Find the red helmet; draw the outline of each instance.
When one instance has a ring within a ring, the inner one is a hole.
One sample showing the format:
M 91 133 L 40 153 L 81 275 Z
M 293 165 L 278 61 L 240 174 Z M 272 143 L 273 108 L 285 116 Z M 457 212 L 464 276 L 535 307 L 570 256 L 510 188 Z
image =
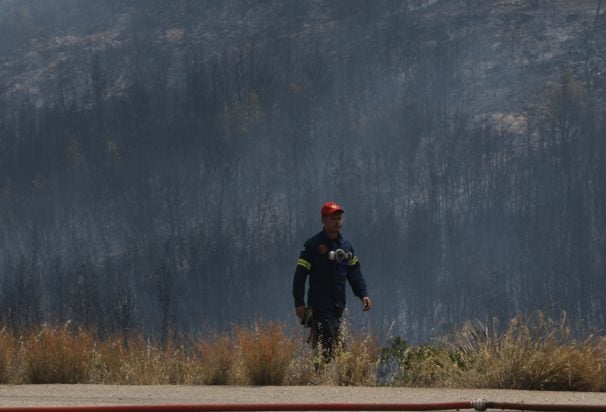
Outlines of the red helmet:
M 321 216 L 324 217 L 337 213 L 344 213 L 344 211 L 342 207 L 336 203 L 334 202 L 325 202 L 321 209 Z

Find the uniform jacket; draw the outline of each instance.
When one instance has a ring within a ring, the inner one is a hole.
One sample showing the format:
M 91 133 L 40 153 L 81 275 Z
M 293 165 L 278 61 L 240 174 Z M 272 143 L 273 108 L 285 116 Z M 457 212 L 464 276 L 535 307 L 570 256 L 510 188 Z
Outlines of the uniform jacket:
M 296 306 L 305 306 L 304 298 L 306 281 L 309 275 L 309 286 L 307 300 L 308 306 L 322 310 L 344 310 L 346 302 L 346 280 L 348 281 L 354 294 L 360 298 L 368 296 L 366 284 L 360 269 L 360 264 L 354 252 L 353 245 L 339 234 L 336 240 L 329 239 L 327 233 L 323 230 L 306 241 L 298 259 L 293 282 L 293 295 Z M 329 259 L 329 252 L 339 249 L 351 252 L 353 258 L 339 262 Z

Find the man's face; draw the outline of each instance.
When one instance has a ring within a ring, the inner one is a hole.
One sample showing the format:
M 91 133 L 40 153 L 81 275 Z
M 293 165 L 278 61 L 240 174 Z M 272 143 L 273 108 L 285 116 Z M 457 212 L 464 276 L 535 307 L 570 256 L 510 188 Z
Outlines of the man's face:
M 327 232 L 339 232 L 342 226 L 343 222 L 343 213 L 336 213 L 331 215 L 323 217 L 322 221 Z

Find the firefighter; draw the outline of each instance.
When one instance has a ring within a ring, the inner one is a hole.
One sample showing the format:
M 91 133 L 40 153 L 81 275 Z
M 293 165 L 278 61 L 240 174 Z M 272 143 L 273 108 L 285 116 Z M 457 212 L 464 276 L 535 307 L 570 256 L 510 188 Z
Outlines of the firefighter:
M 343 238 L 340 232 L 343 222 L 344 209 L 335 202 L 326 202 L 321 209 L 321 219 L 323 226 L 323 230 L 306 241 L 298 259 L 293 282 L 293 293 L 296 315 L 301 321 L 312 329 L 311 338 L 313 347 L 320 345 L 327 360 L 332 358 L 335 345 L 339 342 L 340 327 L 342 315 L 346 305 L 346 279 L 350 285 L 354 294 L 362 301 L 362 305 L 364 312 L 370 310 L 372 303 L 368 295 L 366 283 L 361 271 L 359 261 L 350 242 Z M 307 308 L 305 304 L 305 293 L 306 281 L 309 276 L 309 287 L 307 293 Z

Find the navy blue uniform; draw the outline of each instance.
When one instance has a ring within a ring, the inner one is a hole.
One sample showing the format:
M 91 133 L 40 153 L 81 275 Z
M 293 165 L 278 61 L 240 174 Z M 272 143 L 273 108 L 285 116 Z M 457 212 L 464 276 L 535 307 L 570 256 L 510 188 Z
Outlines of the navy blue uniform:
M 307 277 L 309 276 L 309 287 L 307 297 L 307 305 L 313 308 L 313 314 L 319 328 L 320 338 L 330 351 L 334 340 L 338 336 L 341 317 L 346 304 L 346 283 L 349 282 L 353 292 L 358 298 L 368 297 L 366 283 L 360 269 L 360 264 L 351 243 L 339 235 L 332 241 L 323 230 L 306 241 L 298 259 L 293 282 L 293 294 L 295 306 L 305 306 L 305 289 Z M 329 252 L 341 249 L 351 253 L 351 258 L 339 262 L 329 259 Z

